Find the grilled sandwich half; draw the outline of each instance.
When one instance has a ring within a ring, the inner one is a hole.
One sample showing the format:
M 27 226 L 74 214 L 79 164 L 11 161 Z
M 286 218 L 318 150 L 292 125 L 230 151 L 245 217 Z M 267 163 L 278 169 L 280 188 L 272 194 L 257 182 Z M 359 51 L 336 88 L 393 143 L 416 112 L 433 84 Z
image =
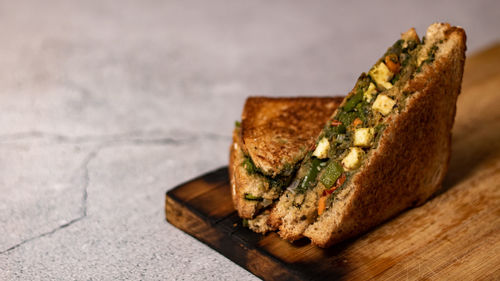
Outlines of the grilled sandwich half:
M 246 102 L 243 110 L 241 123 L 237 123 L 233 133 L 233 143 L 230 149 L 230 162 L 229 166 L 233 203 L 241 218 L 253 219 L 264 209 L 271 206 L 273 202 L 289 184 L 303 158 L 307 154 L 327 120 L 336 109 L 343 98 L 319 97 L 275 98 L 256 97 L 249 97 Z M 260 232 L 268 231 L 265 214 L 256 219 L 250 221 L 252 228 Z
M 448 166 L 451 147 L 451 132 L 455 115 L 457 98 L 460 92 L 466 50 L 464 29 L 444 23 L 435 23 L 428 28 L 425 37 L 420 39 L 413 28 L 404 33 L 381 57 L 366 74 L 361 74 L 354 87 L 331 117 L 317 138 L 314 146 L 305 153 L 305 157 L 286 190 L 270 213 L 267 223 L 273 228 L 279 228 L 279 236 L 292 241 L 304 236 L 309 237 L 314 244 L 324 247 L 365 231 L 406 209 L 423 203 L 440 187 Z

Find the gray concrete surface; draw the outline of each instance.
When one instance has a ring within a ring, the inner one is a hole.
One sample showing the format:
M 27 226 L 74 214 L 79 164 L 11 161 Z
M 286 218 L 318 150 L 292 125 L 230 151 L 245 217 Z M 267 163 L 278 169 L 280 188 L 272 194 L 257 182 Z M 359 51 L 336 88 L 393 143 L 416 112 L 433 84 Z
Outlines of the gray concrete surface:
M 427 25 L 438 20 L 464 26 L 468 33 L 469 54 L 500 40 L 500 7 L 497 1 L 371 1 L 367 3 L 292 1 L 74 1 L 0 1 L 0 237 L 0 280 L 256 280 L 254 276 L 214 251 L 165 222 L 163 208 L 165 191 L 188 179 L 226 164 L 232 126 L 239 117 L 245 98 L 249 95 L 345 94 L 358 74 L 366 70 L 401 32 L 412 26 L 422 33 Z

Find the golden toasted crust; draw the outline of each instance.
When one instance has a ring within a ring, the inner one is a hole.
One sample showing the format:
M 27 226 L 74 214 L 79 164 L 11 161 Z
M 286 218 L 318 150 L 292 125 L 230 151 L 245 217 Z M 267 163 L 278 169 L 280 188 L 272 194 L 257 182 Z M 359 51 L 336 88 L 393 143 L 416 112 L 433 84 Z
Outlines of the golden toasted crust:
M 229 172 L 232 192 L 233 203 L 240 217 L 250 219 L 254 217 L 263 206 L 259 202 L 246 200 L 244 198 L 245 193 L 264 192 L 269 186 L 268 180 L 264 176 L 257 174 L 248 174 L 242 163 L 245 159 L 244 146 L 241 136 L 245 124 L 253 124 L 250 130 L 264 134 L 263 142 L 268 144 L 261 147 L 275 147 L 275 141 L 272 137 L 275 131 L 279 133 L 284 131 L 289 132 L 286 127 L 285 116 L 304 116 L 310 114 L 308 118 L 293 121 L 297 129 L 305 128 L 306 133 L 300 134 L 283 133 L 291 144 L 295 144 L 299 142 L 296 138 L 300 138 L 301 146 L 293 147 L 288 144 L 286 153 L 295 157 L 289 164 L 294 165 L 306 155 L 300 148 L 303 146 L 308 147 L 312 145 L 328 118 L 342 100 L 342 98 L 316 97 L 307 98 L 303 97 L 293 98 L 274 98 L 250 97 L 246 102 L 243 114 L 248 116 L 242 120 L 241 128 L 236 128 L 233 133 L 233 142 L 230 148 Z M 267 191 L 266 196 L 277 198 L 279 194 L 274 195 L 271 191 Z M 323 112 L 321 113 L 311 113 L 311 110 Z M 277 168 L 278 175 L 282 168 Z
M 240 133 L 240 129 L 236 128 L 233 133 L 233 142 L 230 148 L 229 172 L 232 196 L 233 204 L 240 217 L 248 219 L 253 218 L 257 212 L 258 202 L 254 201 L 249 201 L 244 199 L 244 194 L 249 190 L 256 186 L 263 184 L 264 179 L 256 176 L 248 174 L 242 164 L 244 159 L 244 155 L 241 149 Z
M 463 29 L 445 24 L 434 24 L 428 28 L 427 38 L 447 41 L 441 45 L 433 63 L 422 68 L 422 72 L 413 79 L 406 90 L 415 93 L 409 98 L 405 110 L 388 122 L 388 126 L 379 142 L 379 148 L 369 155 L 369 159 L 360 172 L 355 175 L 350 183 L 336 198 L 333 205 L 314 223 L 308 227 L 304 234 L 311 239 L 313 243 L 321 247 L 326 247 L 347 238 L 361 233 L 386 220 L 409 207 L 422 204 L 439 188 L 446 172 L 449 160 L 451 147 L 451 132 L 456 109 L 456 101 L 460 90 L 465 59 L 466 37 Z
M 243 112 L 241 125 L 242 133 L 243 149 L 252 159 L 256 166 L 266 175 L 275 176 L 283 172 L 286 168 L 290 168 L 290 164 L 296 163 L 303 158 L 309 147 L 323 127 L 326 121 L 338 106 L 342 100 L 341 98 L 277 98 L 251 97 L 247 99 Z

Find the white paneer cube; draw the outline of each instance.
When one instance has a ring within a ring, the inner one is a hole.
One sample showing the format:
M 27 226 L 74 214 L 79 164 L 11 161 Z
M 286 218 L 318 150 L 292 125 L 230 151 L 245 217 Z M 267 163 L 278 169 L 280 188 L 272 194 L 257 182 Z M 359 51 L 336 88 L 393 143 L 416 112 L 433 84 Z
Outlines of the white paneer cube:
M 364 92 L 363 97 L 365 101 L 370 102 L 372 100 L 373 96 L 377 91 L 376 87 L 371 81 L 366 91 Z
M 358 169 L 365 154 L 365 153 L 361 148 L 355 147 L 351 147 L 349 153 L 346 155 L 342 161 L 342 165 L 348 170 Z
M 428 58 L 428 55 L 430 47 L 425 47 L 427 48 L 422 47 L 419 52 L 417 58 L 417 64 L 415 65 L 419 66 L 423 63 L 422 62 Z
M 312 155 L 320 159 L 323 159 L 328 157 L 328 152 L 330 144 L 327 138 L 323 137 L 319 142 L 317 146 Z
M 389 114 L 396 103 L 395 101 L 386 95 L 378 95 L 372 106 L 372 111 L 377 111 L 384 115 L 384 116 Z
M 381 62 L 380 63 L 372 68 L 369 72 L 369 74 L 376 83 L 379 86 L 385 89 L 389 89 L 393 86 L 389 81 L 393 78 L 393 74 L 386 65 L 385 63 Z
M 354 135 L 354 140 L 353 142 L 355 146 L 362 147 L 369 147 L 371 146 L 374 135 L 374 129 L 372 128 L 359 128 L 355 130 Z

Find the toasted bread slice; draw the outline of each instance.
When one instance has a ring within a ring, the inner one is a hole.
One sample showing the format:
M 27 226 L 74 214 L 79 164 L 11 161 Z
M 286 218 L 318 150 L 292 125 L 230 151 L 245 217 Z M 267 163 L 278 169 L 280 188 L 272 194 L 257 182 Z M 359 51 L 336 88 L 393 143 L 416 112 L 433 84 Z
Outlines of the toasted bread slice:
M 246 100 L 243 112 L 241 125 L 236 127 L 233 133 L 233 143 L 230 150 L 230 157 L 229 170 L 232 189 L 232 196 L 234 205 L 240 216 L 247 219 L 254 218 L 259 210 L 270 205 L 274 199 L 278 198 L 300 161 L 302 160 L 326 121 L 342 100 L 342 98 L 316 97 L 277 98 L 251 97 Z
M 265 175 L 273 177 L 284 174 L 289 176 L 293 170 L 293 165 L 302 159 L 327 120 L 343 99 L 337 98 L 276 98 L 252 97 L 247 100 L 242 114 L 241 133 L 245 153 L 249 155 L 258 169 Z
M 313 181 L 302 190 L 285 192 L 269 216 L 269 222 L 272 227 L 279 227 L 281 236 L 292 241 L 306 235 L 316 245 L 324 247 L 363 232 L 408 208 L 425 202 L 439 187 L 446 172 L 450 153 L 451 131 L 454 119 L 457 98 L 460 91 L 465 55 L 465 32 L 460 28 L 440 23 L 430 25 L 427 31 L 425 42 L 420 43 L 414 29 L 404 33 L 399 41 L 377 62 L 368 75 L 362 75 L 354 88 L 331 118 L 342 120 L 341 124 L 345 126 L 343 133 L 325 128 L 318 140 L 325 138 L 330 145 L 326 159 L 318 159 L 311 155 L 307 156 L 297 174 L 299 178 L 314 166 L 314 161 L 323 163 Z M 406 54 L 401 51 L 410 45 L 414 48 Z M 358 118 L 347 118 L 351 113 Z

